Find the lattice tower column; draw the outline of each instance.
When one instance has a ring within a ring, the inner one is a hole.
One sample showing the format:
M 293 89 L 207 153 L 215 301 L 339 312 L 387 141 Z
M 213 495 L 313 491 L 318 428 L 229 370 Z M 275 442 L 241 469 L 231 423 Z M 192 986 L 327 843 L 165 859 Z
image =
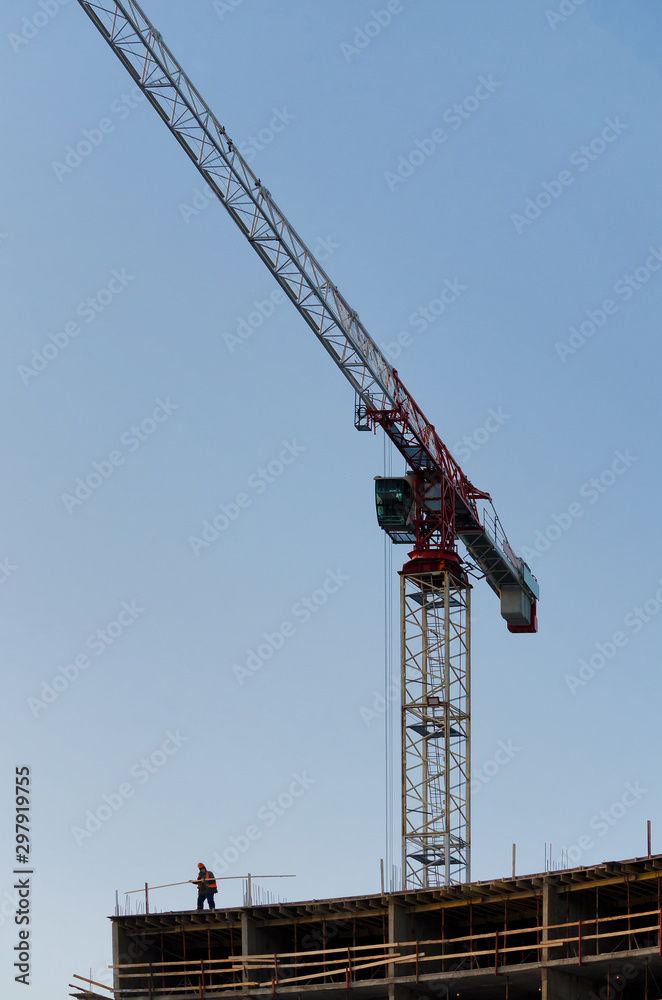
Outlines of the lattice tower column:
M 408 562 L 401 574 L 401 683 L 402 701 L 401 724 L 402 770 L 402 864 L 404 888 L 426 888 L 470 881 L 470 588 L 461 570 L 440 560 L 439 567 L 423 572 L 409 572 L 415 565 Z M 429 570 L 433 562 L 427 560 L 421 569 Z

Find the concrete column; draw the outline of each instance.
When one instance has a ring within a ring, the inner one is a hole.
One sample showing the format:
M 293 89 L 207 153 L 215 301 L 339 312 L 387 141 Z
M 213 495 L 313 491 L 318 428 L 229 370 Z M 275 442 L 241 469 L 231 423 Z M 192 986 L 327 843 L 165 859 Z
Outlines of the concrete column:
M 594 1000 L 593 982 L 585 978 L 579 978 L 558 968 L 541 969 L 541 1000 Z
M 569 892 L 550 881 L 545 881 L 543 888 L 543 910 L 542 917 L 545 927 L 552 925 L 565 925 L 567 921 L 575 921 L 588 915 L 588 902 L 582 898 L 581 892 Z M 593 981 L 587 977 L 579 977 L 561 968 L 549 967 L 541 969 L 541 1000 L 594 1000 Z M 578 942 L 572 941 L 567 951 L 565 945 L 553 947 L 542 947 L 542 963 L 578 954 Z M 543 931 L 543 942 L 563 938 L 577 936 L 577 925 L 571 923 L 568 927 L 562 926 Z
M 126 951 L 126 936 L 122 927 L 117 921 L 112 921 L 112 950 L 113 956 L 112 960 L 114 967 L 123 963 L 123 956 Z M 119 973 L 120 970 L 113 968 L 113 988 L 115 992 L 119 992 L 120 988 Z M 125 986 L 127 981 L 125 980 Z
M 412 941 L 414 937 L 411 916 L 402 904 L 389 899 L 388 928 L 388 944 L 396 944 Z M 387 968 L 387 974 L 389 979 L 405 976 L 415 975 L 415 964 L 401 963 L 389 964 Z M 395 997 L 399 1000 L 408 1000 L 402 993 L 403 987 L 393 985 L 389 986 L 389 997 Z M 400 954 L 405 954 L 413 949 L 401 949 Z M 405 990 L 407 994 L 411 991 Z
M 543 898 L 542 919 L 543 925 L 546 929 L 549 925 L 561 924 L 565 923 L 567 919 L 566 911 L 567 907 L 566 893 L 559 893 L 557 886 L 545 880 L 543 887 Z M 560 948 L 542 948 L 542 961 L 544 962 L 559 958 L 565 957 L 564 950 Z M 543 942 L 566 936 L 566 928 L 562 927 L 543 930 Z
M 388 943 L 395 943 L 409 941 L 413 940 L 411 917 L 407 912 L 403 905 L 392 900 L 389 900 L 388 925 Z
M 421 994 L 411 990 L 406 986 L 398 984 L 389 984 L 388 991 L 388 997 L 392 1000 L 420 1000 Z
M 273 952 L 277 949 L 269 947 L 268 936 L 263 928 L 258 925 L 248 911 L 244 909 L 241 914 L 241 932 L 242 956 L 263 955 Z M 243 978 L 244 982 L 271 982 L 272 974 L 266 969 L 252 970 L 248 968 L 244 970 Z

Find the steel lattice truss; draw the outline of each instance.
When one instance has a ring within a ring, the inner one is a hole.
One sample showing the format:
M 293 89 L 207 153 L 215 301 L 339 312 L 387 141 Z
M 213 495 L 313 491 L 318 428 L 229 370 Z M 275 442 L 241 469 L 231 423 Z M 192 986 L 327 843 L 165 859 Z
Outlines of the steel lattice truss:
M 470 881 L 470 706 L 469 589 L 445 571 L 421 575 L 401 574 L 402 648 L 401 678 L 402 692 L 402 841 L 404 886 L 423 888 Z
M 455 541 L 455 512 L 461 511 L 462 521 L 484 530 L 477 501 L 490 502 L 489 495 L 472 485 L 342 295 L 257 178 L 135 0 L 78 1 L 252 245 L 356 391 L 370 424 L 380 424 L 415 471 L 427 470 L 440 479 L 451 498 L 437 514 L 437 531 L 426 532 L 425 545 L 452 549 Z M 519 561 L 509 568 L 516 583 Z

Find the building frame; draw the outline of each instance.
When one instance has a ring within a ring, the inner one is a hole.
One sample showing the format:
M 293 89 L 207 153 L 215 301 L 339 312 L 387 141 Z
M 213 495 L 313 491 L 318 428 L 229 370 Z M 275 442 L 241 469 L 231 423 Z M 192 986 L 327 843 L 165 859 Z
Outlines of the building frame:
M 114 989 L 105 994 L 116 1000 L 217 998 L 224 994 L 257 1000 L 280 994 L 303 1000 L 551 1000 L 657 1000 L 662 994 L 662 855 L 633 860 L 433 889 L 225 909 L 112 916 Z M 97 984 L 88 981 L 90 987 L 70 994 L 80 1000 L 101 997 Z

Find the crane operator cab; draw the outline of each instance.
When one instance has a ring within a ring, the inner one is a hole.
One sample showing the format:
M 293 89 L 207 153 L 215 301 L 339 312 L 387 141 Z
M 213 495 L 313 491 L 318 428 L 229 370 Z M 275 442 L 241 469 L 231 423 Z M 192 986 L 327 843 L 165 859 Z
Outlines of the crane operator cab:
M 406 477 L 391 478 L 375 477 L 375 497 L 378 523 L 381 528 L 386 531 L 394 543 L 410 544 L 415 541 L 415 527 L 414 523 L 415 509 L 415 495 L 410 479 Z

